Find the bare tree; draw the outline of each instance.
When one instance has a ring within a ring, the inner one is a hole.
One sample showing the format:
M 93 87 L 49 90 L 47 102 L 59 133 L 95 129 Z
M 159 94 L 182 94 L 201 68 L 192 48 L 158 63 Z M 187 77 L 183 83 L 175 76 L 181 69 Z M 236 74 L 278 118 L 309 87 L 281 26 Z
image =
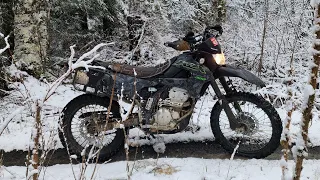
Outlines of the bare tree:
M 296 105 L 293 99 L 294 92 L 293 91 L 293 75 L 294 71 L 293 60 L 294 49 L 293 49 L 291 58 L 290 63 L 290 68 L 288 72 L 288 83 L 287 87 L 288 99 L 286 103 L 287 116 L 286 117 L 284 121 L 284 127 L 281 139 L 281 143 L 283 150 L 282 149 L 283 155 L 282 160 L 286 161 L 282 163 L 281 162 L 282 174 L 282 180 L 287 179 L 289 169 L 288 168 L 288 164 L 287 164 L 289 156 L 290 150 L 291 141 L 290 134 L 290 129 L 292 114 L 296 109 Z
M 303 115 L 302 122 L 300 123 L 301 127 L 301 131 L 298 137 L 294 150 L 295 150 L 294 155 L 296 159 L 296 164 L 295 169 L 294 180 L 300 180 L 301 172 L 303 168 L 303 162 L 304 158 L 309 154 L 307 154 L 308 132 L 309 124 L 312 119 L 312 110 L 314 105 L 315 95 L 315 91 L 317 83 L 318 73 L 320 62 L 320 22 L 316 20 L 320 18 L 320 3 L 314 0 L 312 5 L 314 9 L 314 23 L 316 39 L 313 45 L 313 62 L 310 62 L 311 70 L 310 75 L 310 79 L 305 89 L 304 96 L 304 101 L 302 105 Z
M 213 11 L 217 11 L 217 16 L 216 21 L 219 25 L 220 24 L 225 20 L 226 14 L 226 4 L 225 0 L 218 0 L 213 2 L 216 2 L 217 5 L 214 6 L 215 10 L 214 8 Z
M 262 72 L 263 64 L 263 59 L 265 44 L 266 35 L 267 31 L 268 14 L 268 7 L 269 5 L 268 0 L 265 0 L 264 2 L 265 14 L 263 26 L 263 30 L 261 46 L 261 50 L 260 59 L 259 61 L 258 70 L 257 70 L 259 74 Z

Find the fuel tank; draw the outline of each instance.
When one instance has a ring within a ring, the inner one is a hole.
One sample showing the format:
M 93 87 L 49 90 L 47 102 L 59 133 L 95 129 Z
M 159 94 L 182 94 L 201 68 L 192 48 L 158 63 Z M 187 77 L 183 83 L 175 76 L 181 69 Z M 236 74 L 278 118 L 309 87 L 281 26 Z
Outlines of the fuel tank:
M 172 65 L 163 73 L 160 75 L 156 77 L 161 78 L 189 78 L 191 75 L 191 71 L 193 70 L 192 65 L 193 63 L 196 67 L 197 65 L 197 64 L 194 59 L 193 55 L 189 52 L 186 52 L 182 54 L 171 59 L 171 61 Z

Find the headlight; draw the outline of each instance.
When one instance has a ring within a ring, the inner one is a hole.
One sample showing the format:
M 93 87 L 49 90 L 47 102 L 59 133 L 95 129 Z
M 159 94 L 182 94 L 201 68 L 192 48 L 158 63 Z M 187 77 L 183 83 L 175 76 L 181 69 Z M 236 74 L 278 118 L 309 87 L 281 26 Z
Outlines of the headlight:
M 225 65 L 225 57 L 223 52 L 220 54 L 213 54 L 213 57 L 217 64 L 221 65 Z

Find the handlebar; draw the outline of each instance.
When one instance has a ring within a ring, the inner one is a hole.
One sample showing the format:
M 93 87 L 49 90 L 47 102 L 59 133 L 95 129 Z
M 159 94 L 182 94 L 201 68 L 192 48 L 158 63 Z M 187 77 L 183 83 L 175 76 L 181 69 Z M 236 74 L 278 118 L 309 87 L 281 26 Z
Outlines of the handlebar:
M 176 46 L 174 42 L 165 42 L 164 45 L 168 47 L 175 48 Z
M 198 43 L 203 41 L 210 37 L 212 37 L 212 32 L 211 34 L 210 30 L 214 30 L 219 32 L 213 36 L 218 37 L 224 32 L 221 26 L 222 25 L 216 25 L 214 26 L 210 26 L 206 27 L 203 34 L 196 35 L 192 32 L 187 33 L 187 35 L 181 40 L 174 41 L 172 42 L 167 42 L 163 44 L 168 47 L 172 47 L 174 49 L 182 51 L 185 50 L 192 50 Z
M 215 30 L 219 32 L 219 35 L 222 35 L 223 31 L 223 27 L 222 29 L 221 25 L 217 25 L 213 26 L 209 26 L 205 28 L 205 32 L 209 32 L 211 30 Z
M 190 45 L 187 41 L 181 40 L 176 40 L 178 41 L 168 42 L 164 43 L 165 46 L 170 47 L 176 50 L 182 51 L 186 50 L 190 50 Z

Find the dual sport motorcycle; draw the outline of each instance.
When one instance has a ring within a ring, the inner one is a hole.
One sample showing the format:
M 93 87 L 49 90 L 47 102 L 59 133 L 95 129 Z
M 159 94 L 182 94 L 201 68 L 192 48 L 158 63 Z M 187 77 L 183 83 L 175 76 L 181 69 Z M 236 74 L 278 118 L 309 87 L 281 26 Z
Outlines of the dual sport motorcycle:
M 212 109 L 210 120 L 211 128 L 216 141 L 231 154 L 238 145 L 236 154 L 250 158 L 263 158 L 274 152 L 279 145 L 282 131 L 282 122 L 275 108 L 263 98 L 255 94 L 237 91 L 228 77 L 239 77 L 259 87 L 265 87 L 264 82 L 249 71 L 237 67 L 233 67 L 225 64 L 225 58 L 217 39 L 222 33 L 221 25 L 207 27 L 203 33 L 198 35 L 190 33 L 181 40 L 166 43 L 165 45 L 184 52 L 163 64 L 152 67 L 143 67 L 99 61 L 94 61 L 92 65 L 103 66 L 105 70 L 92 68 L 87 72 L 81 68 L 77 69 L 74 78 L 74 86 L 86 93 L 75 98 L 64 107 L 60 120 L 61 128 L 59 134 L 62 144 L 73 153 L 89 156 L 93 148 L 99 149 L 98 159 L 105 160 L 115 154 L 123 145 L 125 136 L 124 129 L 128 132 L 129 128 L 138 127 L 147 134 L 170 134 L 184 131 L 187 127 L 197 102 L 204 95 L 210 85 L 218 99 Z M 137 111 L 132 108 L 125 113 L 120 105 L 123 101 L 133 105 Z M 123 120 L 123 113 L 130 114 Z

